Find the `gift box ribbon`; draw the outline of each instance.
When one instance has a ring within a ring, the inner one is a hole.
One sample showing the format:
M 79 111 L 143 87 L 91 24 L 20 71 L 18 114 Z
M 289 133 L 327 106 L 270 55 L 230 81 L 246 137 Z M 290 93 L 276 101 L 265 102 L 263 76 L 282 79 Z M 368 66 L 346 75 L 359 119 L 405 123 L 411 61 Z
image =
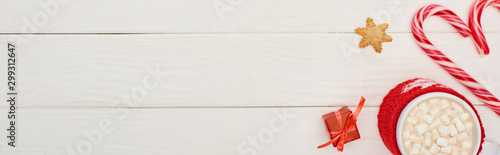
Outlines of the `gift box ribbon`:
M 346 121 L 346 125 L 344 126 L 342 130 L 335 131 L 331 131 L 330 134 L 333 138 L 325 144 L 318 146 L 318 149 L 321 148 L 325 147 L 332 144 L 333 142 L 338 141 L 337 150 L 341 152 L 343 151 L 344 145 L 344 140 L 349 137 L 347 133 L 351 131 L 356 130 L 356 124 L 357 118 L 363 106 L 365 101 L 365 97 L 361 97 L 361 99 L 355 112 L 356 113 L 351 113 L 348 117 Z M 339 124 L 343 124 L 341 115 L 339 111 L 335 111 L 336 117 Z

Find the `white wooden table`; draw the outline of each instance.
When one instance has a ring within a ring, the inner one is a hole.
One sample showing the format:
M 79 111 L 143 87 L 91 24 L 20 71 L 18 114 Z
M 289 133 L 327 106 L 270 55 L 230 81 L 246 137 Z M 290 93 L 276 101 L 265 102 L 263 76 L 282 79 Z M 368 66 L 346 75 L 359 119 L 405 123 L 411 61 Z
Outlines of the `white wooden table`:
M 391 88 L 405 80 L 418 77 L 432 79 L 452 87 L 473 102 L 483 121 L 487 137 L 500 143 L 500 118 L 424 54 L 414 41 L 411 33 L 410 22 L 415 12 L 424 5 L 434 3 L 443 5 L 455 11 L 465 21 L 473 0 L 432 0 L 414 1 L 392 0 L 312 0 L 91 0 L 63 0 L 45 7 L 51 0 L 4 0 L 0 8 L 0 40 L 3 48 L 8 42 L 16 43 L 19 54 L 18 71 L 19 86 L 17 147 L 13 148 L 7 145 L 7 138 L 0 140 L 0 154 L 121 154 L 294 154 L 340 154 L 332 147 L 316 150 L 317 146 L 329 140 L 320 116 L 344 106 L 354 109 L 361 95 L 368 99 L 357 122 L 362 139 L 345 145 L 344 154 L 390 154 L 382 142 L 378 132 L 376 116 L 382 99 Z M 485 9 L 482 20 L 487 39 L 490 44 L 491 54 L 480 58 L 470 38 L 464 39 L 442 19 L 433 16 L 424 23 L 426 34 L 448 56 L 482 83 L 496 95 L 500 97 L 500 44 L 500 12 L 492 7 Z M 387 33 L 393 37 L 394 42 L 384 43 L 382 53 L 377 55 L 371 47 L 363 49 L 356 48 L 360 38 L 353 29 L 365 26 L 366 17 L 373 17 L 377 23 L 386 22 L 390 24 Z M 0 126 L 7 126 L 7 102 L 0 104 Z M 6 82 L 2 81 L 0 85 L 5 95 Z M 1 60 L 6 60 L 7 54 L 0 54 Z M 0 69 L 1 75 L 6 76 L 6 69 Z

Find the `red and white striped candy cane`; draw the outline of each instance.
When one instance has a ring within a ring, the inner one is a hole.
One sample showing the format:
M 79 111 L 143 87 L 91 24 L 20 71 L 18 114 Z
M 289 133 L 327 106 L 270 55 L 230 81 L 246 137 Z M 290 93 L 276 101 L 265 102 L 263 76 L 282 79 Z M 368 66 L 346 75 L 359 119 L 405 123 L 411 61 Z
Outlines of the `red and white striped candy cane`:
M 496 113 L 500 116 L 500 101 L 496 98 L 487 90 L 457 65 L 436 48 L 427 38 L 424 33 L 422 28 L 422 24 L 426 17 L 433 15 L 439 16 L 443 18 L 451 24 L 462 36 L 467 37 L 470 35 L 470 30 L 468 26 L 454 13 L 450 10 L 440 5 L 429 5 L 423 7 L 416 13 L 412 22 L 412 29 L 413 35 L 418 45 L 422 48 L 424 52 L 443 68 L 451 75 L 467 88 Z
M 478 51 L 481 56 L 490 54 L 489 53 L 489 47 L 482 31 L 482 28 L 480 20 L 481 14 L 482 16 L 483 9 L 491 5 L 495 7 L 500 9 L 500 0 L 477 0 L 472 8 L 470 12 L 469 20 L 469 24 L 474 42 Z

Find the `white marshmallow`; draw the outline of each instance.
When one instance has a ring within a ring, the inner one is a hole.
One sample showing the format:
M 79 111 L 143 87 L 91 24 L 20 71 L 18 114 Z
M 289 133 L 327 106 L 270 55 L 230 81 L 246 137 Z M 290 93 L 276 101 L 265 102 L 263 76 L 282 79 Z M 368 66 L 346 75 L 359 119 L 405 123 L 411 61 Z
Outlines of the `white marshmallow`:
M 418 111 L 414 116 L 418 118 L 422 116 L 423 112 L 422 111 Z
M 412 150 L 411 153 L 414 154 L 419 154 L 420 152 L 420 146 L 421 148 L 420 144 L 416 143 L 417 144 L 413 144 Z
M 419 105 L 419 109 L 424 113 L 427 113 L 429 110 L 428 106 L 426 105 L 428 104 L 422 103 Z
M 432 131 L 432 141 L 435 141 L 439 135 L 438 131 L 435 129 L 433 130 Z
M 403 132 L 403 138 L 408 139 L 410 138 L 411 131 L 410 130 L 406 130 L 404 131 Z
M 445 146 L 441 148 L 441 152 L 447 153 L 451 153 L 452 149 L 452 148 L 448 146 Z
M 424 144 L 423 145 L 428 147 L 432 145 L 432 139 L 431 134 L 432 133 L 429 132 L 425 133 L 425 137 Z
M 450 131 L 450 130 L 448 126 L 441 125 L 438 130 L 438 131 L 440 134 L 440 135 L 444 136 L 449 135 Z
M 470 143 L 466 141 L 465 141 L 462 143 L 462 147 L 465 148 L 470 148 L 471 147 L 471 143 Z
M 460 133 L 457 137 L 458 142 L 459 141 L 463 141 L 467 139 L 468 137 L 467 133 L 465 132 Z
M 430 116 L 432 115 L 425 114 L 423 117 L 424 121 L 428 123 L 429 124 L 433 123 L 434 117 Z
M 449 144 L 454 145 L 458 144 L 457 143 L 457 138 L 456 137 L 452 137 L 448 140 Z
M 446 115 L 447 114 L 453 118 L 456 117 L 457 113 L 456 111 L 451 109 L 447 109 L 446 111 Z
M 442 123 L 440 119 L 435 119 L 433 123 L 431 125 L 430 123 L 430 128 L 435 128 L 441 125 Z
M 458 132 L 454 124 L 450 124 L 449 126 L 450 130 L 450 136 L 455 136 L 459 133 Z
M 409 115 L 412 116 L 416 115 L 419 110 L 418 107 L 415 107 L 414 109 L 410 111 Z
M 469 114 L 465 113 L 464 113 L 460 115 L 460 119 L 463 121 L 467 121 L 469 117 Z
M 453 109 L 460 113 L 463 113 L 463 108 L 462 107 L 457 104 L 459 103 L 454 103 L 452 107 L 453 107 Z
M 429 103 L 432 104 L 436 104 L 440 102 L 440 99 L 438 98 L 432 98 L 434 99 L 430 99 Z
M 438 152 L 438 150 L 439 152 L 441 148 L 435 144 L 434 144 L 430 147 L 429 151 L 433 153 L 434 154 Z
M 447 146 L 448 144 L 448 139 L 441 137 L 437 137 L 436 144 L 440 146 Z
M 407 141 L 404 142 L 404 146 L 408 148 L 412 147 L 411 146 L 411 142 L 407 140 Z
M 428 150 L 423 147 L 422 148 L 421 150 L 423 155 L 432 155 L 432 153 Z
M 428 129 L 429 128 L 427 124 L 421 124 L 416 126 L 415 125 L 414 130 L 419 136 L 425 133 Z
M 418 143 L 424 143 L 424 136 L 422 135 L 417 137 L 418 141 Z
M 418 140 L 418 136 L 414 133 L 411 133 L 410 138 L 409 138 L 411 142 L 414 142 Z
M 465 126 L 461 120 L 457 118 L 453 119 L 453 121 L 458 131 L 459 132 L 460 132 L 465 130 Z
M 458 155 L 460 152 L 460 148 L 456 146 L 452 146 L 452 154 L 454 155 Z
M 467 131 L 471 131 L 473 128 L 473 124 L 470 122 L 466 122 L 465 125 Z
M 440 116 L 440 119 L 443 120 L 441 121 L 445 123 L 443 124 L 447 124 L 446 125 L 450 123 L 450 120 L 447 114 L 444 114 Z
M 446 108 L 450 107 L 450 105 L 449 101 L 445 100 L 443 100 L 439 103 L 441 103 L 441 109 L 446 109 Z
M 411 124 L 416 124 L 417 122 L 417 120 L 413 117 L 409 117 L 407 118 L 407 122 L 409 122 Z
M 431 108 L 430 113 L 431 115 L 435 116 L 439 113 L 440 109 L 438 108 Z

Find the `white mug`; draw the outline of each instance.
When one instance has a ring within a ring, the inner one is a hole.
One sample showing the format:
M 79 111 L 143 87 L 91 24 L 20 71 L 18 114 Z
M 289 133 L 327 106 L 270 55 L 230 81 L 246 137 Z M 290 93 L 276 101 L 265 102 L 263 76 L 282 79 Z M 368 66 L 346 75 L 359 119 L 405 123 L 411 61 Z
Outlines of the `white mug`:
M 440 97 L 449 99 L 453 100 L 457 103 L 463 105 L 468 112 L 471 113 L 472 119 L 473 119 L 477 134 L 475 137 L 477 137 L 474 142 L 474 146 L 473 151 L 476 155 L 480 147 L 481 135 L 482 133 L 478 118 L 475 113 L 469 105 L 465 101 L 458 97 L 454 95 L 446 93 L 440 92 L 430 92 L 432 93 L 427 93 L 419 96 L 414 99 L 408 103 L 401 113 L 398 119 L 396 131 L 397 144 L 399 148 L 402 155 L 407 155 L 403 145 L 402 134 L 403 126 L 406 119 L 410 111 L 418 104 L 430 98 Z M 482 145 L 483 149 L 482 147 L 481 155 L 500 155 L 500 145 L 485 140 Z

